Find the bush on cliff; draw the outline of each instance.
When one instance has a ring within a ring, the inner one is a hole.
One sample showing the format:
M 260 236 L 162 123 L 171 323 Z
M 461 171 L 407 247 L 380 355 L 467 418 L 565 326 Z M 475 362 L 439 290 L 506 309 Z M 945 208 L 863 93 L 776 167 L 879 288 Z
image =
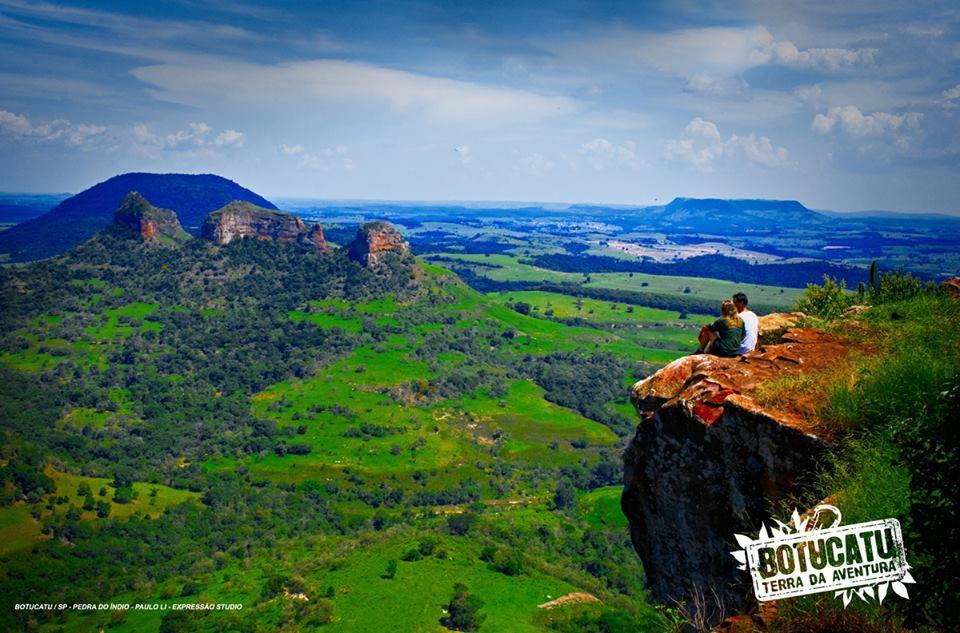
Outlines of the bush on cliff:
M 910 586 L 910 601 L 885 601 L 881 609 L 875 603 L 851 605 L 863 616 L 890 624 L 905 619 L 910 628 L 938 630 L 960 630 L 960 577 L 954 572 L 960 564 L 960 530 L 955 522 L 960 506 L 955 484 L 960 478 L 960 370 L 960 302 L 896 274 L 885 290 L 871 296 L 875 306 L 861 317 L 867 342 L 878 347 L 877 354 L 862 357 L 858 375 L 836 386 L 823 413 L 848 432 L 835 456 L 833 471 L 821 477 L 822 488 L 834 494 L 844 514 L 844 523 L 895 517 L 902 521 L 907 557 L 918 584 Z M 790 613 L 799 620 L 815 612 L 844 610 L 829 598 L 814 597 L 790 603 Z M 836 328 L 847 329 L 846 321 L 837 321 Z M 782 630 L 789 630 L 789 616 Z

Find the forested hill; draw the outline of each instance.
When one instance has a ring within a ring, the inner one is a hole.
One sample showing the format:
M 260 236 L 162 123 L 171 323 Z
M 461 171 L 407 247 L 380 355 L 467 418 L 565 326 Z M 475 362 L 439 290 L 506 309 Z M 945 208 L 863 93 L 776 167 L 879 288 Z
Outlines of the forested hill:
M 178 232 L 171 213 L 132 193 L 112 226 L 60 257 L 0 271 L 0 430 L 5 438 L 0 463 L 0 527 L 10 526 L 0 538 L 0 630 L 54 629 L 58 614 L 14 611 L 13 600 L 69 603 L 107 601 L 239 601 L 246 629 L 226 613 L 190 614 L 198 630 L 313 630 L 328 621 L 357 622 L 356 630 L 388 630 L 363 596 L 397 596 L 398 630 L 434 629 L 453 581 L 467 581 L 488 597 L 490 630 L 510 630 L 521 618 L 534 631 L 546 597 L 588 591 L 619 617 L 636 623 L 658 617 L 642 600 L 642 575 L 613 498 L 618 477 L 615 443 L 632 429 L 623 384 L 648 372 L 647 351 L 614 332 L 534 318 L 470 289 L 448 271 L 415 261 L 400 233 L 381 221 L 360 226 L 354 245 L 338 249 L 317 248 L 319 233 L 304 241 L 261 225 L 302 230 L 281 214 L 241 211 L 258 222 L 258 233 L 236 239 L 217 232 L 191 239 Z M 171 612 L 123 614 L 128 630 L 190 630 Z M 113 614 L 72 612 L 63 616 L 67 630 L 99 630 Z M 422 591 L 397 591 L 408 578 L 420 578 Z M 376 562 L 365 572 L 355 566 L 372 554 Z M 521 596 L 500 603 L 495 595 Z
M 174 210 L 184 228 L 192 233 L 197 233 L 204 216 L 234 200 L 243 200 L 268 209 L 277 209 L 270 201 L 228 179 L 215 175 L 127 173 L 115 176 L 65 200 L 46 214 L 22 223 L 0 233 L 0 257 L 5 254 L 10 262 L 22 262 L 46 258 L 60 254 L 88 239 L 111 222 L 114 212 L 124 197 L 131 191 L 137 191 L 157 206 Z

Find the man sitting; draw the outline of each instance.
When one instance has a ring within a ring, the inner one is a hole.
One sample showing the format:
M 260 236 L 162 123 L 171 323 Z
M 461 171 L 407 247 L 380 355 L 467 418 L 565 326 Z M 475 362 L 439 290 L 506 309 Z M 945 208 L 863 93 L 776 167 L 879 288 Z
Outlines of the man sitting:
M 739 292 L 733 295 L 733 302 L 743 323 L 744 331 L 744 335 L 739 348 L 739 354 L 743 355 L 753 351 L 757 345 L 759 324 L 757 315 L 747 308 L 748 302 L 747 296 L 743 292 Z

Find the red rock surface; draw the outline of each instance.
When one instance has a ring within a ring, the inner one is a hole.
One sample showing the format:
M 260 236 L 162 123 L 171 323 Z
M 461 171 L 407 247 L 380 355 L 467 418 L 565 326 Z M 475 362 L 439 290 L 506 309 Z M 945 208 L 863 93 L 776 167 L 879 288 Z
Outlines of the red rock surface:
M 359 228 L 357 236 L 349 247 L 349 257 L 367 268 L 375 268 L 380 266 L 387 254 L 391 253 L 401 256 L 409 255 L 410 250 L 407 242 L 395 227 L 385 221 L 378 221 L 365 224 Z
M 187 238 L 188 234 L 183 230 L 174 211 L 155 207 L 137 192 L 130 192 L 121 202 L 114 216 L 114 224 L 138 234 L 142 240 L 153 241 L 161 237 L 167 237 L 179 241 Z
M 730 396 L 738 395 L 751 399 L 760 384 L 793 376 L 820 372 L 833 368 L 849 351 L 848 345 L 840 339 L 814 329 L 794 329 L 785 331 L 777 344 L 763 344 L 754 352 L 742 357 L 726 358 L 703 354 L 683 357 L 669 364 L 653 375 L 634 386 L 631 398 L 634 405 L 641 414 L 655 411 L 664 406 L 683 406 L 705 423 L 712 424 L 723 414 L 723 407 Z M 817 404 L 801 393 L 793 396 L 790 402 L 780 404 L 778 410 L 765 412 L 784 424 L 802 429 L 811 426 L 803 420 L 814 415 Z M 747 400 L 737 400 L 744 406 Z
M 207 216 L 201 228 L 201 237 L 219 245 L 223 245 L 239 239 L 254 239 L 266 241 L 274 241 L 285 244 L 302 244 L 326 252 L 327 245 L 320 227 L 317 223 L 309 227 L 297 216 L 287 213 L 262 208 L 244 201 L 234 201 Z
M 802 312 L 793 312 L 789 313 L 774 313 L 761 316 L 758 319 L 758 335 L 761 342 L 772 336 L 778 336 L 783 333 L 786 329 L 796 327 L 799 320 L 804 318 L 808 315 Z
M 736 359 L 694 354 L 677 360 L 634 386 L 631 399 L 642 420 L 625 451 L 622 507 L 630 523 L 632 541 L 643 562 L 652 597 L 661 603 L 704 601 L 717 617 L 722 602 L 727 614 L 740 612 L 752 601 L 750 587 L 729 552 L 737 548 L 734 533 L 755 533 L 761 522 L 779 514 L 780 506 L 798 492 L 798 482 L 821 469 L 832 438 L 816 421 L 817 397 L 810 389 L 791 389 L 776 394 L 776 385 L 788 383 L 792 377 L 824 375 L 838 366 L 851 350 L 839 337 L 811 329 L 788 329 L 777 343 L 762 344 L 756 352 Z M 765 405 L 773 388 L 776 406 Z M 770 321 L 778 324 L 790 319 L 783 315 Z

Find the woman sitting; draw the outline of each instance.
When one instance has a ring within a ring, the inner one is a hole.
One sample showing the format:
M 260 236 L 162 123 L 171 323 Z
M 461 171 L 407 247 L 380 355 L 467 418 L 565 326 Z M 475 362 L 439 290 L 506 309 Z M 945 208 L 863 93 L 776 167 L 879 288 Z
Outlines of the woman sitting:
M 737 356 L 744 334 L 744 323 L 737 311 L 736 307 L 732 301 L 724 300 L 721 306 L 721 317 L 711 324 L 707 325 L 702 328 L 698 337 L 700 345 L 696 353 L 708 353 L 723 357 L 733 357 Z

